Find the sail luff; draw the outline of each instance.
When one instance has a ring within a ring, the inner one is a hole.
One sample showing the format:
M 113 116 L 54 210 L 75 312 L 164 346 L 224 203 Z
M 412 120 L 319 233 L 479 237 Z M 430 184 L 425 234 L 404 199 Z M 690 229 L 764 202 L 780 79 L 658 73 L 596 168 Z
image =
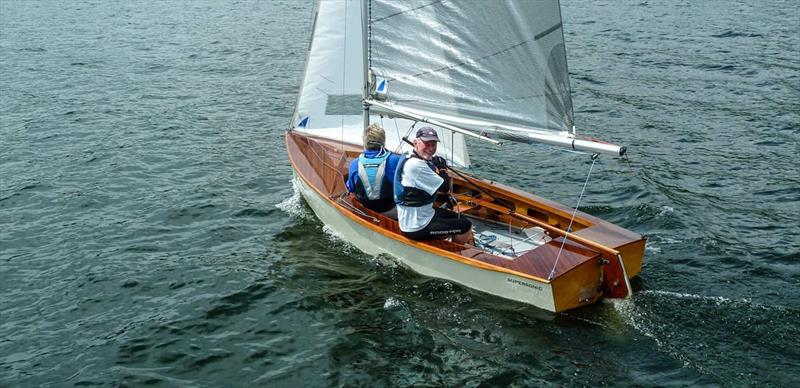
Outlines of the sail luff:
M 316 3 L 313 7 L 311 29 L 308 38 L 308 44 L 306 48 L 306 56 L 305 56 L 302 80 L 305 81 L 306 77 L 308 77 L 311 47 L 312 47 L 314 34 L 316 27 L 319 11 L 319 3 Z M 288 128 L 292 128 L 299 122 L 299 109 L 302 93 L 302 87 L 295 102 L 292 117 Z

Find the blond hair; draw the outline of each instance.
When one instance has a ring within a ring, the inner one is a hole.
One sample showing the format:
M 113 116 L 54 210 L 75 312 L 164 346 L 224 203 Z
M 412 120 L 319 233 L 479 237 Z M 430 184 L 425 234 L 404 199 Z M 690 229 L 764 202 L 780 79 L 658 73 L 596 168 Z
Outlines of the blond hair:
M 365 149 L 370 150 L 377 150 L 384 146 L 385 142 L 385 133 L 384 129 L 380 127 L 377 123 L 373 123 L 367 127 L 364 131 L 363 138 L 363 142 Z

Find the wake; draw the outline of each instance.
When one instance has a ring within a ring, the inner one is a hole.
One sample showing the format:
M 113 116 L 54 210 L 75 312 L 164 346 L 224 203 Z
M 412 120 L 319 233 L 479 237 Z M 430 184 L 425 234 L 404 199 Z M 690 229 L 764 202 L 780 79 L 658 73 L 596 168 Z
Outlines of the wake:
M 755 358 L 766 364 L 779 365 L 785 362 L 786 353 L 794 351 L 787 344 L 793 343 L 800 334 L 800 330 L 794 322 L 800 321 L 800 309 L 754 302 L 751 298 L 734 298 L 659 290 L 643 290 L 624 300 L 608 300 L 623 324 L 615 328 L 617 332 L 624 332 L 626 327 L 653 341 L 657 350 L 682 363 L 684 367 L 690 368 L 719 381 L 731 382 L 750 379 L 752 384 L 766 378 L 764 382 L 782 378 L 781 374 L 763 375 L 763 369 L 748 360 Z
M 313 214 L 308 207 L 304 204 L 304 200 L 302 198 L 298 184 L 293 178 L 292 183 L 293 192 L 292 196 L 288 197 L 281 202 L 275 205 L 275 207 L 286 213 L 291 217 L 295 219 L 308 221 L 309 220 L 314 220 L 315 218 Z

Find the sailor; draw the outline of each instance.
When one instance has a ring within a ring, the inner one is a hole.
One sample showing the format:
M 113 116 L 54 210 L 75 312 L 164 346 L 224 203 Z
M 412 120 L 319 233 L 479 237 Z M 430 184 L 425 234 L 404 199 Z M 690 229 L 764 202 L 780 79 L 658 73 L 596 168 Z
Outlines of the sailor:
M 440 239 L 452 236 L 454 242 L 465 243 L 472 243 L 472 226 L 470 221 L 449 210 L 441 208 L 434 209 L 433 205 L 437 191 L 446 193 L 449 189 L 450 178 L 446 171 L 446 163 L 444 159 L 435 155 L 439 139 L 437 132 L 431 127 L 423 127 L 418 130 L 413 141 L 414 151 L 403 158 L 397 168 L 397 174 L 394 185 L 394 196 L 397 207 L 399 226 L 401 231 L 406 237 L 416 240 Z
M 367 208 L 376 212 L 384 214 L 392 218 L 396 218 L 395 204 L 393 198 L 393 182 L 397 166 L 402 156 L 384 149 L 385 139 L 385 132 L 379 125 L 373 123 L 365 129 L 363 136 L 363 142 L 365 150 L 359 157 L 351 162 L 346 187 L 350 193 L 354 193 L 359 202 Z

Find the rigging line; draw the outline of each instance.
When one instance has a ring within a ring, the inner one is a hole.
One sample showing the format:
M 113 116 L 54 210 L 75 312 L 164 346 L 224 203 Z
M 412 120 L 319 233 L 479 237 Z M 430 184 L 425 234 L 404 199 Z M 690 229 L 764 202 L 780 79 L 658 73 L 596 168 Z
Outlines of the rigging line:
M 358 214 L 364 218 L 370 219 L 376 224 L 380 222 L 380 219 L 377 218 L 370 215 L 358 208 L 351 204 L 344 198 L 347 193 L 343 193 L 334 199 L 343 206 L 347 208 L 354 213 Z
M 446 166 L 446 169 L 453 172 L 475 188 L 478 192 L 482 194 L 487 196 L 487 198 L 501 206 L 508 209 L 509 215 L 515 213 L 514 206 L 507 203 L 502 202 L 508 202 L 499 198 L 495 197 L 488 193 L 466 176 L 462 174 L 457 170 L 449 166 Z
M 508 233 L 510 240 L 509 246 L 514 257 L 517 257 L 516 252 L 513 246 L 514 242 L 514 239 L 512 229 L 512 225 L 511 223 L 512 219 L 510 216 L 508 219 Z
M 394 124 L 395 128 L 395 131 L 398 139 L 402 138 L 397 122 L 397 118 L 393 118 L 392 120 Z M 398 144 L 394 151 L 394 153 L 399 153 L 402 147 L 402 141 L 398 141 Z M 383 118 L 382 114 L 380 118 Z
M 593 168 L 599 155 L 600 154 L 596 153 L 592 155 L 592 163 L 588 172 L 587 177 L 580 194 L 575 208 L 574 208 L 572 216 L 568 225 L 565 232 L 572 233 L 571 227 L 581 202 L 582 197 L 584 194 Z M 564 247 L 567 240 L 567 235 L 564 235 L 561 246 L 558 252 L 556 259 L 549 275 L 548 276 L 548 280 L 552 280 L 555 273 L 556 267 Z
M 399 128 L 397 125 L 397 119 L 395 116 L 392 121 L 394 121 L 399 140 L 397 148 L 395 149 L 395 153 L 400 153 L 401 149 L 402 151 L 403 142 L 407 142 L 413 149 L 413 143 L 407 140 L 407 138 L 416 126 L 417 121 L 413 121 L 409 128 L 406 132 L 404 136 L 400 136 Z
M 629 168 L 629 173 L 634 176 L 636 175 L 632 165 L 632 163 L 629 157 L 629 155 L 626 151 L 626 153 L 623 157 L 623 158 L 626 162 Z
M 454 183 L 452 179 L 450 179 L 448 191 L 447 196 L 448 194 L 448 202 L 454 202 L 453 206 L 457 206 L 457 200 L 453 197 L 454 187 Z M 450 144 L 450 165 L 453 165 L 454 153 L 454 136 L 455 132 L 450 131 L 451 135 Z M 457 212 L 459 218 L 461 218 L 461 213 L 460 208 Z M 446 151 L 445 154 L 446 156 Z
M 455 132 L 451 131 L 450 148 L 450 165 L 453 165 L 454 159 L 454 146 L 455 148 L 454 141 L 454 136 Z M 452 190 L 452 180 L 451 182 L 451 192 Z

